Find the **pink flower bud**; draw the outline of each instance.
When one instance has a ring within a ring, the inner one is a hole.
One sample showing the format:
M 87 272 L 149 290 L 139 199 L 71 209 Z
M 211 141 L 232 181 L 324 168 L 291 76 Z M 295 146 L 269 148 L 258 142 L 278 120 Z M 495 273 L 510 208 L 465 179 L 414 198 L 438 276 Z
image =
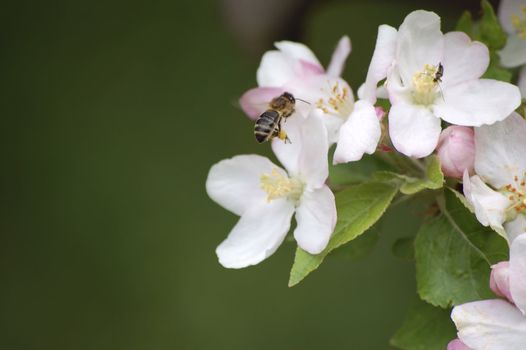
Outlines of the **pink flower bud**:
M 441 162 L 442 171 L 448 176 L 461 179 L 465 169 L 469 172 L 473 172 L 475 154 L 474 133 L 472 128 L 461 126 L 450 126 L 441 132 L 437 149 L 437 154 Z
M 513 301 L 510 290 L 509 277 L 509 261 L 504 261 L 497 264 L 493 265 L 490 277 L 490 288 L 496 295 L 507 298 L 511 302 L 513 303 Z
M 383 119 L 385 115 L 385 110 L 381 107 L 380 106 L 376 106 L 375 108 L 376 116 L 377 116 L 379 121 L 381 122 Z
M 447 346 L 447 350 L 472 350 L 472 349 L 465 345 L 461 340 L 457 338 L 449 342 L 449 343 Z

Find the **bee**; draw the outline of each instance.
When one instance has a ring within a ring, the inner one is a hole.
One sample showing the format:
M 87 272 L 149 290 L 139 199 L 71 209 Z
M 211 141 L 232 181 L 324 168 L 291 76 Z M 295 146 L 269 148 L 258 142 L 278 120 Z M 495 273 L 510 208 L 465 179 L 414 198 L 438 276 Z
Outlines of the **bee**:
M 285 91 L 283 94 L 275 98 L 269 103 L 269 107 L 256 121 L 254 129 L 254 133 L 256 140 L 260 143 L 271 140 L 275 137 L 277 137 L 286 143 L 290 143 L 290 140 L 281 128 L 281 122 L 292 115 L 295 110 L 295 104 L 296 100 L 293 95 Z

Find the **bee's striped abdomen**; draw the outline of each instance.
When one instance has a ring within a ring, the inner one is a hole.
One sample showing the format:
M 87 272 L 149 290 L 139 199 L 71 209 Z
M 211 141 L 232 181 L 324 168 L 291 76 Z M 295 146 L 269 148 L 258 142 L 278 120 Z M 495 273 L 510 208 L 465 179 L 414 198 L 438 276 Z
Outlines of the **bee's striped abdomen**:
M 279 118 L 280 120 L 280 115 L 277 111 L 273 110 L 268 110 L 262 114 L 255 123 L 254 132 L 257 141 L 260 143 L 264 142 L 272 138 L 276 129 L 278 128 Z

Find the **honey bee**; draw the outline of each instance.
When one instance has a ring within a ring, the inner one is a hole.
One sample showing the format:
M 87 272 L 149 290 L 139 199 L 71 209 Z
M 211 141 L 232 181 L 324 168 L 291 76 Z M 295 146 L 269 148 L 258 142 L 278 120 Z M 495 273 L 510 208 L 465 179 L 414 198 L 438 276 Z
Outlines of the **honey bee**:
M 295 104 L 296 100 L 293 95 L 285 91 L 283 94 L 275 98 L 269 103 L 269 107 L 256 121 L 254 129 L 254 133 L 256 140 L 260 143 L 271 140 L 275 137 L 277 137 L 286 143 L 290 143 L 290 140 L 281 128 L 281 122 L 292 115 L 295 110 Z

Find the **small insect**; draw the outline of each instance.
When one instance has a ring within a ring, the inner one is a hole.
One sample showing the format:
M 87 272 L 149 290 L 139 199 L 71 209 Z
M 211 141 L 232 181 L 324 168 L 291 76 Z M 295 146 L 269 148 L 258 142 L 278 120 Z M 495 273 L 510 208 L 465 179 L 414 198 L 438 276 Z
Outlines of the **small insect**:
M 296 100 L 293 95 L 285 91 L 283 94 L 275 98 L 270 102 L 269 107 L 256 121 L 254 129 L 255 138 L 260 143 L 271 140 L 275 137 L 277 137 L 287 143 L 291 142 L 284 131 L 281 128 L 281 122 L 292 115 L 295 110 L 295 104 Z
M 444 69 L 443 65 L 439 62 L 437 69 L 437 70 L 433 79 L 433 82 L 437 84 L 439 88 L 442 99 L 445 101 L 442 89 L 440 85 L 441 81 L 442 83 L 443 72 L 444 74 Z
M 438 83 L 442 82 L 443 72 L 444 74 L 444 69 L 443 65 L 439 62 L 437 69 L 437 70 L 433 79 L 433 80 L 434 83 Z

